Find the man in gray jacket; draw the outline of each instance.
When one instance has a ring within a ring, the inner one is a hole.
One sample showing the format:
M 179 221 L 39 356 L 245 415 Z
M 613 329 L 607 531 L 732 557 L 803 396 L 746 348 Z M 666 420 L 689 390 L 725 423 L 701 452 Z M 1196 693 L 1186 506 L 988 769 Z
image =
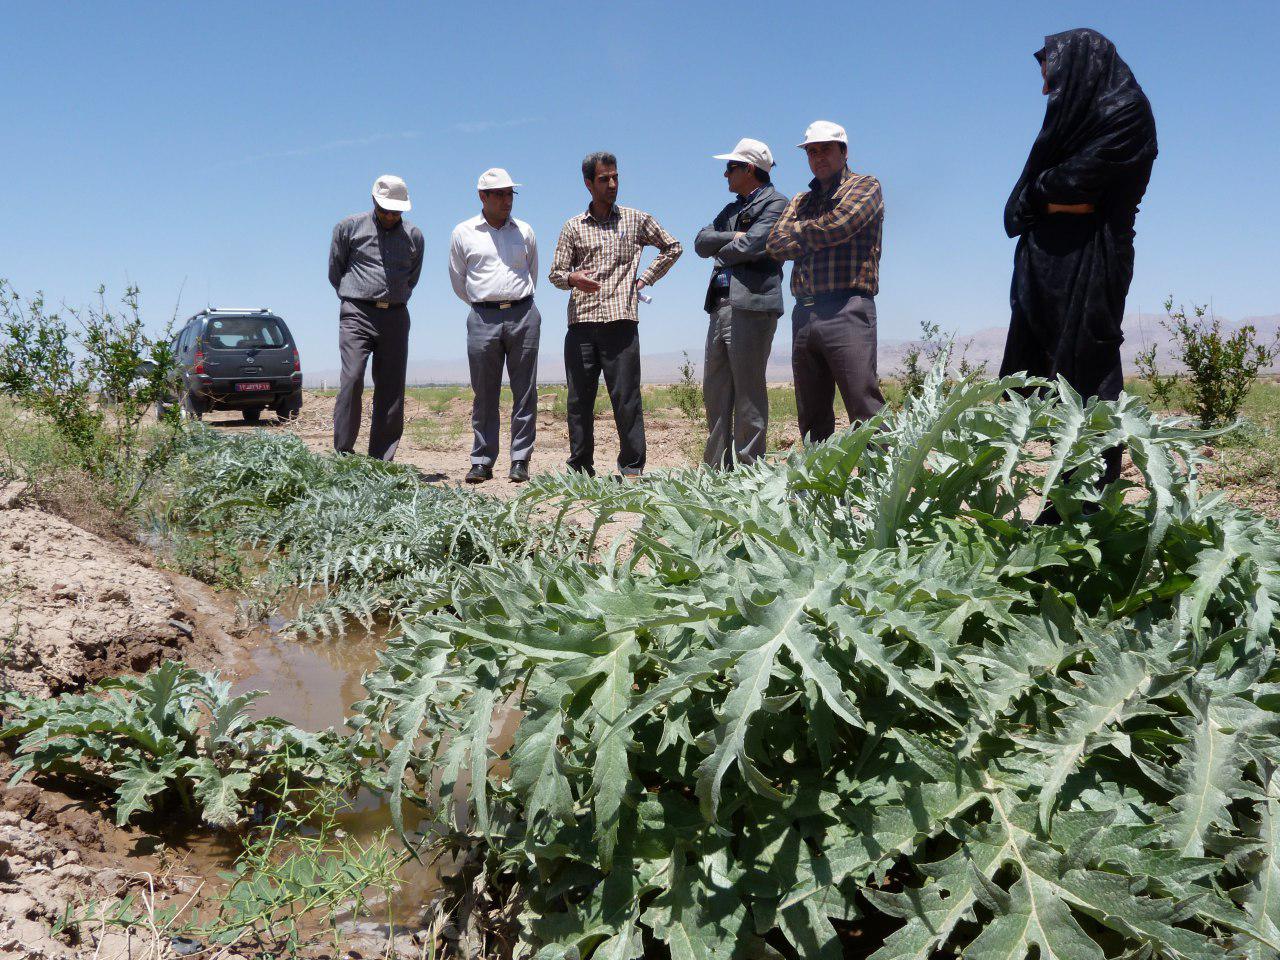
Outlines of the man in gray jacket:
M 352 453 L 359 433 L 365 372 L 371 354 L 374 388 L 369 443 L 369 456 L 388 461 L 393 459 L 403 431 L 403 414 L 410 319 L 406 304 L 421 274 L 424 245 L 422 231 L 401 217 L 412 205 L 403 179 L 386 174 L 375 181 L 372 191 L 373 210 L 341 220 L 333 231 L 329 260 L 329 279 L 340 299 L 339 347 L 341 363 L 340 385 L 334 415 L 334 448 L 340 452 Z
M 765 254 L 765 245 L 772 228 L 788 204 L 787 198 L 771 186 L 772 155 L 767 145 L 754 139 L 742 139 L 731 153 L 714 157 L 727 161 L 725 175 L 729 190 L 737 195 L 695 239 L 696 254 L 713 259 L 714 267 L 704 306 L 710 316 L 704 363 L 704 396 L 709 432 L 703 462 L 712 467 L 731 467 L 735 461 L 748 464 L 766 452 L 768 405 L 765 371 L 777 323 L 783 311 L 781 287 L 782 265 Z

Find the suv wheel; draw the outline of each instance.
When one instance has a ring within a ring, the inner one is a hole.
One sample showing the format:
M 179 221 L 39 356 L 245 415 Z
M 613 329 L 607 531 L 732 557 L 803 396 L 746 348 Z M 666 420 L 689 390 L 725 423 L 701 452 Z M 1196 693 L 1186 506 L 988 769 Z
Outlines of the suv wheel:
M 196 398 L 188 390 L 182 393 L 180 404 L 180 411 L 183 419 L 198 421 L 202 419 L 204 412 L 204 406 L 202 402 Z
M 295 420 L 299 417 L 302 405 L 302 391 L 298 390 L 286 398 L 274 408 L 278 417 L 283 421 L 290 421 Z
M 242 410 L 243 422 L 250 424 L 255 424 L 259 422 L 263 408 L 246 408 Z

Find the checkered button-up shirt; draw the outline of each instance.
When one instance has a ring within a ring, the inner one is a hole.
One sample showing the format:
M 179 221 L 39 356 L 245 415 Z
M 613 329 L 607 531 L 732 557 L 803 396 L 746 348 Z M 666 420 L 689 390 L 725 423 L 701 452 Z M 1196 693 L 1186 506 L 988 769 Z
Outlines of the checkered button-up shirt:
M 767 242 L 767 253 L 776 260 L 794 260 L 790 291 L 798 297 L 850 290 L 874 297 L 878 292 L 880 255 L 882 246 L 884 208 L 881 186 L 876 178 L 852 173 L 846 166 L 831 189 L 825 191 L 817 179 L 810 182 L 810 191 L 795 195 L 773 229 Z
M 566 221 L 558 240 L 549 277 L 551 283 L 561 289 L 570 289 L 569 274 L 579 270 L 594 270 L 593 279 L 601 284 L 600 291 L 588 292 L 576 287 L 572 289 L 568 310 L 568 323 L 604 322 L 638 319 L 636 277 L 643 246 L 654 246 L 660 252 L 640 277 L 647 287 L 663 277 L 682 253 L 682 245 L 663 229 L 649 213 L 615 205 L 607 218 L 598 221 L 589 210 Z

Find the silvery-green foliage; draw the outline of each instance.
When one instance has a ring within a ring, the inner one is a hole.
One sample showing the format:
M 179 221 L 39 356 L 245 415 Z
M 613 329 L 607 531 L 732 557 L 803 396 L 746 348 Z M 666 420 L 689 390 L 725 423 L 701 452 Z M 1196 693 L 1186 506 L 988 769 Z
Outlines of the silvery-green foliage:
M 170 660 L 142 677 L 125 676 L 100 682 L 81 693 L 46 698 L 9 693 L 0 696 L 0 705 L 12 719 L 0 726 L 0 741 L 15 739 L 12 783 L 32 774 L 57 774 L 102 787 L 115 795 L 116 823 L 123 825 L 137 814 L 165 808 L 172 815 L 182 811 L 218 828 L 243 824 L 254 803 L 289 786 L 348 788 L 359 781 L 359 758 L 348 741 L 331 731 L 312 735 L 276 717 L 254 717 L 249 708 L 264 693 L 255 691 L 233 695 L 230 682 Z
M 926 958 L 1274 957 L 1280 948 L 1278 865 L 1276 604 L 1280 599 L 1280 538 L 1267 522 L 1196 490 L 1196 433 L 1152 416 L 1135 397 L 1085 404 L 1062 382 L 1029 392 L 1016 380 L 946 386 L 936 375 L 909 406 L 775 463 L 722 473 L 678 471 L 631 486 L 577 476 L 537 479 L 529 496 L 546 508 L 600 522 L 627 516 L 636 524 L 625 549 L 603 551 L 594 562 L 536 556 L 467 571 L 448 611 L 412 619 L 384 653 L 356 719 L 371 743 L 386 743 L 392 800 L 429 802 L 436 782 L 444 837 L 490 884 L 523 896 L 522 950 L 540 957 L 639 957 L 645 940 L 664 943 L 673 958 L 775 956 L 779 936 L 800 956 L 838 959 L 849 927 L 882 941 L 875 960 Z M 1126 444 L 1137 474 L 1101 492 L 1095 487 L 1103 450 Z M 493 735 L 504 705 L 523 712 L 513 744 Z M 1051 504 L 1062 522 L 1036 523 Z
M 305 632 L 340 633 L 352 618 L 370 625 L 376 617 L 396 619 L 407 611 L 425 612 L 446 604 L 455 572 L 466 565 L 539 548 L 537 528 L 496 499 L 426 482 L 411 468 L 359 456 L 313 454 L 295 435 L 258 431 L 230 437 L 196 429 L 170 468 L 166 485 L 173 497 L 165 506 L 170 520 L 198 531 L 229 531 L 263 552 L 267 563 L 257 587 L 276 604 L 298 593 L 304 601 L 292 627 Z

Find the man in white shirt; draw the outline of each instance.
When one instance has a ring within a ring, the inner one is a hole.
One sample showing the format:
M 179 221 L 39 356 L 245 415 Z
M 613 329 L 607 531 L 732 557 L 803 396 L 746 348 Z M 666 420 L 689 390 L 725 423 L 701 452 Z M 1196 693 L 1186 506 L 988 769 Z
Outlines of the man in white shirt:
M 505 170 L 493 167 L 481 174 L 477 186 L 483 212 L 457 225 L 451 237 L 449 272 L 453 289 L 471 308 L 467 321 L 467 344 L 471 381 L 474 394 L 472 417 L 474 437 L 468 483 L 480 483 L 490 479 L 499 448 L 499 400 L 504 358 L 513 394 L 509 480 L 526 482 L 536 431 L 537 401 L 536 376 L 541 317 L 533 301 L 539 263 L 534 232 L 527 224 L 511 216 L 516 185 Z

